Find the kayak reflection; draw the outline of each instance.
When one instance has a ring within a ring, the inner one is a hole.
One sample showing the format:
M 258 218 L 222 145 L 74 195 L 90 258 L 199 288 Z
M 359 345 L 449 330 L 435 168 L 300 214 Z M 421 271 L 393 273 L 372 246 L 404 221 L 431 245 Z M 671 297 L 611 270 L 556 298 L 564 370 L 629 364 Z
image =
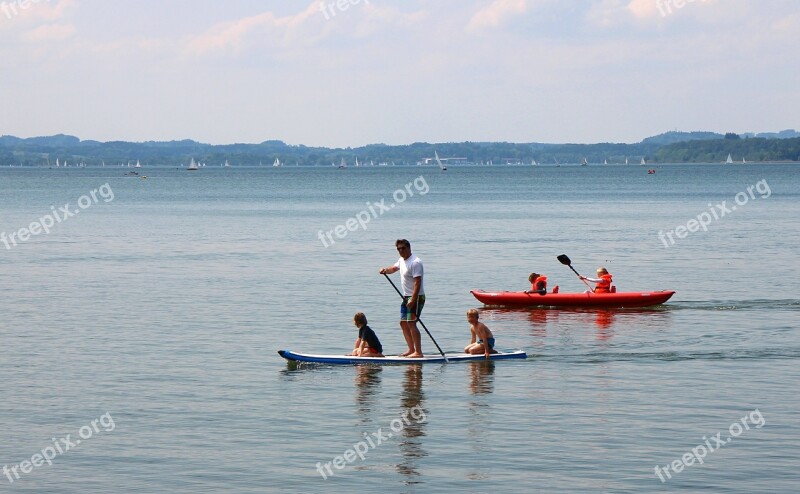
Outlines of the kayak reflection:
M 609 340 L 615 333 L 627 328 L 639 327 L 656 328 L 668 326 L 672 315 L 668 307 L 660 308 L 599 309 L 591 308 L 484 308 L 481 311 L 483 319 L 490 320 L 502 331 L 504 326 L 509 327 L 521 322 L 529 328 L 531 335 L 535 337 L 534 346 L 541 346 L 542 340 L 548 336 L 548 331 L 556 331 L 560 334 L 569 327 L 585 329 L 595 327 L 595 337 L 600 340 Z

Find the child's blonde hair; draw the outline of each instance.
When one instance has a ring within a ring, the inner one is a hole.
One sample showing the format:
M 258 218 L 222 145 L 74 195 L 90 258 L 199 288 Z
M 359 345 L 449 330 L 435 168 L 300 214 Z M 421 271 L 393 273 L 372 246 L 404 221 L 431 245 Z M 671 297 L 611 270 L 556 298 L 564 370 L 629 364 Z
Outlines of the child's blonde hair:
M 606 274 L 608 274 L 608 270 L 604 267 L 601 267 L 597 269 L 597 273 Z
M 367 325 L 367 319 L 364 313 L 360 312 L 357 312 L 354 316 L 354 322 L 358 324 L 360 326 Z
M 468 318 L 472 316 L 474 316 L 477 320 L 479 317 L 479 312 L 477 309 L 473 308 L 467 311 L 467 313 L 466 313 Z

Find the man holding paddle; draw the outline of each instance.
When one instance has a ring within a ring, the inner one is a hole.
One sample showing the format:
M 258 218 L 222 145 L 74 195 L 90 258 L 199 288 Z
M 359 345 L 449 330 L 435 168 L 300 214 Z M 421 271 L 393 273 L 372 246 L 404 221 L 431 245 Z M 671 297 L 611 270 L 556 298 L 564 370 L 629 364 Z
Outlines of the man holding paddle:
M 410 242 L 405 239 L 398 239 L 395 244 L 401 258 L 392 266 L 380 269 L 379 273 L 383 275 L 390 274 L 401 271 L 401 288 L 403 299 L 400 310 L 401 314 L 400 325 L 409 350 L 399 355 L 412 358 L 419 358 L 423 357 L 420 332 L 416 325 L 425 302 L 425 297 L 423 285 L 423 265 L 421 260 L 411 252 Z

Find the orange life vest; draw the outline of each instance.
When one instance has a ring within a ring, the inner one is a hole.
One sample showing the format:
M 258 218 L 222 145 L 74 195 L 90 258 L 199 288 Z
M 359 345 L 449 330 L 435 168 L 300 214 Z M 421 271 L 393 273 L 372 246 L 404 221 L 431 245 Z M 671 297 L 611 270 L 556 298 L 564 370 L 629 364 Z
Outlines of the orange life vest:
M 533 280 L 531 287 L 531 291 L 535 291 L 537 292 L 543 290 L 546 292 L 547 286 L 547 276 L 540 276 Z M 539 286 L 541 283 L 541 287 Z
M 610 293 L 610 290 L 612 282 L 612 274 L 606 274 L 599 277 L 602 281 L 596 284 L 595 293 Z

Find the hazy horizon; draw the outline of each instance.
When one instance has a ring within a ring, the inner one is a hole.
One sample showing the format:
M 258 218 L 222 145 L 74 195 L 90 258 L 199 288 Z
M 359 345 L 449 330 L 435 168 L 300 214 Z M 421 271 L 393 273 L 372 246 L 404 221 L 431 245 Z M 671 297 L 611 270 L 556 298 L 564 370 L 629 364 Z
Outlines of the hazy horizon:
M 229 3 L 179 0 L 165 4 L 146 0 L 122 8 L 119 3 L 82 0 L 28 2 L 6 0 L 0 4 L 0 65 L 3 71 L 0 134 L 28 137 L 67 134 L 87 140 L 145 142 L 189 139 L 208 144 L 257 143 L 270 140 L 315 147 L 348 148 L 371 144 L 404 145 L 416 142 L 631 143 L 668 131 L 769 132 L 798 128 L 796 108 L 800 107 L 800 70 L 794 62 L 794 48 L 800 44 L 800 16 L 794 2 L 778 0 L 760 3 L 743 0 L 686 1 L 679 8 L 674 0 L 590 0 L 566 3 L 553 0 L 411 1 L 352 0 L 287 2 L 244 0 Z

